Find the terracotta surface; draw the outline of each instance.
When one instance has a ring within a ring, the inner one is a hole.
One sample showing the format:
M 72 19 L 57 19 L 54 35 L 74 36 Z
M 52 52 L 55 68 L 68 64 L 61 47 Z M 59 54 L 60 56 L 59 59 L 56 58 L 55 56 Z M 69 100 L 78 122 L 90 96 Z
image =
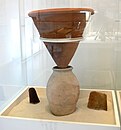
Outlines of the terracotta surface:
M 94 10 L 89 8 L 55 8 L 57 9 L 52 9 L 38 10 L 30 12 L 29 15 L 33 19 L 34 23 L 38 30 L 40 35 L 40 37 L 47 38 L 73 38 L 82 37 L 83 32 L 86 25 L 86 11 L 91 12 L 89 13 L 94 14 Z
M 69 67 L 65 69 L 59 69 L 55 67 L 53 68 L 53 72 L 48 82 L 47 87 L 47 92 L 46 92 L 49 104 L 50 109 L 53 114 L 59 116 L 67 115 L 73 113 L 76 109 L 76 104 L 78 100 L 80 91 L 79 83 L 77 79 L 73 73 L 72 71 L 72 67 Z
M 78 46 L 79 42 L 66 43 L 62 44 L 64 43 L 49 43 L 45 42 L 45 44 L 49 52 L 59 68 L 66 68 L 71 60 Z
M 91 16 L 92 15 L 94 14 L 94 10 L 91 8 L 50 8 L 52 9 L 47 9 L 39 10 L 31 11 L 29 14 L 30 18 L 31 17 L 37 16 L 36 15 L 37 12 L 41 12 L 41 14 L 47 13 L 49 14 L 52 13 L 50 14 L 55 13 L 53 14 L 58 13 L 65 12 L 66 13 L 70 13 L 71 10 L 71 12 L 74 11 L 86 11 L 91 12 Z
M 88 104 L 88 108 L 98 110 L 106 110 L 107 112 L 107 95 L 106 94 L 94 91 L 93 90 L 90 94 Z
M 83 32 L 86 25 L 86 12 L 90 12 L 92 16 L 94 14 L 94 10 L 90 8 L 55 8 L 57 9 L 52 9 L 38 10 L 30 12 L 29 15 L 33 20 L 35 25 L 39 32 L 40 36 L 41 37 L 46 39 L 50 38 L 51 41 L 51 39 L 55 39 L 70 38 L 68 39 L 75 38 L 82 38 Z M 71 60 L 78 46 L 80 39 L 78 41 L 74 42 L 67 42 L 63 43 L 59 42 L 48 42 L 44 41 L 45 44 L 49 52 L 56 63 L 58 67 L 62 68 L 66 68 Z

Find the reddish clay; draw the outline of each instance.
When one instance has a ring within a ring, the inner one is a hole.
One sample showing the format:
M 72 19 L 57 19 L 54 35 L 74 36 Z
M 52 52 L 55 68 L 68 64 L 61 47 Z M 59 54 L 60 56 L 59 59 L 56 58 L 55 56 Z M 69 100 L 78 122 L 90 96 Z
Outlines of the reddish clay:
M 94 13 L 93 9 L 87 8 L 57 8 L 59 9 L 54 9 L 38 10 L 30 12 L 29 15 L 33 19 L 34 23 L 38 30 L 40 35 L 40 37 L 47 38 L 73 38 L 82 37 L 83 32 L 86 25 L 86 11 L 90 11 L 92 15 Z
M 71 60 L 78 46 L 78 44 L 79 42 L 62 43 L 49 43 L 45 42 L 45 44 L 49 52 L 59 68 L 66 68 Z
M 94 10 L 90 8 L 54 8 L 56 9 L 52 9 L 38 10 L 30 12 L 29 15 L 33 20 L 35 25 L 39 32 L 40 36 L 40 37 L 50 39 L 55 39 L 70 38 L 68 39 L 75 38 L 82 38 L 83 36 L 83 32 L 86 25 L 86 12 L 91 12 L 89 13 L 94 14 Z M 77 48 L 79 41 L 79 40 L 75 42 L 55 43 L 57 42 L 44 42 L 47 48 L 57 65 L 61 68 L 66 68 L 71 60 Z

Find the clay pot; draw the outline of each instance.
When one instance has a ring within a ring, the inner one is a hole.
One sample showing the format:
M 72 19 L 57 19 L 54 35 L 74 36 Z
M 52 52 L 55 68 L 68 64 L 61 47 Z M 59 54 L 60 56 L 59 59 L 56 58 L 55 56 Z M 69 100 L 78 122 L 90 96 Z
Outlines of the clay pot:
M 58 69 L 58 67 L 54 67 L 53 70 L 53 72 L 48 82 L 47 87 L 47 92 L 46 92 L 49 103 L 49 105 L 51 112 L 55 115 L 60 116 L 67 115 L 73 113 L 76 109 L 76 104 L 78 100 L 79 96 L 79 92 L 80 86 L 79 88 L 79 83 L 72 71 L 72 67 L 68 67 L 65 69 Z

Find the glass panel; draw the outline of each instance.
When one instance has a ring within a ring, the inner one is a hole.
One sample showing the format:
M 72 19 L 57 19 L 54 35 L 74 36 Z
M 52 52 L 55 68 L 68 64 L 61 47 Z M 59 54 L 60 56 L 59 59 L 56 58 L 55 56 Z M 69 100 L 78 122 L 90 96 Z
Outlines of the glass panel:
M 0 0 L 0 49 L 1 47 L 0 56 L 0 87 L 2 95 L 1 99 L 9 99 L 8 97 L 6 98 L 6 88 L 16 88 L 15 91 L 11 91 L 11 96 L 21 89 L 23 86 L 27 85 L 26 80 L 29 86 L 30 85 L 46 86 L 48 79 L 52 72 L 52 67 L 56 65 L 45 47 L 39 37 L 39 34 L 33 23 L 32 19 L 27 15 L 31 10 L 40 9 L 52 8 L 65 7 L 92 7 L 95 11 L 95 15 L 91 19 L 86 29 L 84 35 L 87 37 L 82 41 L 81 41 L 77 50 L 70 64 L 74 67 L 74 73 L 78 78 L 82 89 L 83 88 L 96 88 L 111 89 L 120 88 L 120 79 L 121 73 L 120 66 L 121 62 L 120 57 L 120 52 L 121 30 L 121 0 L 104 0 L 100 2 L 99 0 L 94 1 L 90 0 L 35 0 Z
M 26 84 L 26 71 L 24 71 L 24 66 L 21 62 L 21 53 L 20 36 L 19 19 L 19 15 L 18 0 L 11 0 L 13 1 L 5 0 L 0 0 L 0 111 L 4 105 L 6 105 L 7 102 L 15 96 L 17 92 L 21 90 Z
M 48 1 L 42 0 L 40 1 L 33 1 L 33 6 L 28 12 L 32 10 L 39 9 L 65 7 L 90 7 L 94 9 L 95 13 L 92 17 L 88 23 L 87 27 L 85 30 L 84 35 L 87 37 L 82 41 L 81 41 L 79 46 L 70 64 L 74 67 L 74 72 L 77 77 L 78 77 L 80 84 L 82 88 L 96 88 L 111 89 L 115 89 L 115 85 L 118 80 L 119 76 L 119 71 L 118 73 L 118 77 L 116 72 L 118 64 L 120 64 L 118 59 L 120 59 L 119 53 L 116 52 L 117 45 L 120 41 L 121 25 L 120 27 L 121 21 L 120 22 L 121 16 L 120 10 L 121 6 L 121 2 L 118 0 L 103 0 L 100 4 L 100 0 L 95 1 L 89 0 L 63 0 L 59 1 L 55 0 Z M 52 68 L 55 64 L 51 57 L 44 46 L 40 43 L 40 47 L 41 45 L 43 51 L 40 52 L 32 58 L 31 66 L 30 70 L 30 65 L 29 63 L 27 68 L 28 69 L 28 74 L 29 83 L 31 84 L 38 85 L 42 85 L 46 86 L 48 79 L 52 72 Z M 34 64 L 35 62 L 34 60 L 36 56 L 41 58 L 38 58 L 38 64 Z M 39 35 L 35 32 L 33 36 L 37 38 Z M 38 74 L 37 75 L 36 70 L 40 70 Z M 33 73 L 33 78 L 32 75 L 30 77 L 30 73 Z M 35 25 L 34 28 L 34 33 L 36 30 Z M 38 65 L 38 69 L 34 66 Z M 31 22 L 31 18 L 27 18 L 29 19 Z M 42 72 L 40 68 L 42 68 Z

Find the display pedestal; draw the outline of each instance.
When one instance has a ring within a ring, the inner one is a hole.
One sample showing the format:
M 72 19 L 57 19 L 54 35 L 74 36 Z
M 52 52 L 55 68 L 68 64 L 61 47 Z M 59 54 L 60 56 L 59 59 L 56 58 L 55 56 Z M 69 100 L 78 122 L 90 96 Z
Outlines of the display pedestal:
M 121 120 L 121 90 L 119 90 L 115 93 L 117 93 L 117 102 L 119 110 L 119 111 L 120 116 L 119 114 L 120 118 Z
M 29 87 L 27 87 L 4 109 L 1 113 L 0 122 L 2 122 L 1 125 L 2 123 L 1 129 L 10 130 L 10 129 L 15 130 L 19 129 L 24 130 L 34 130 L 32 129 L 41 130 L 39 129 L 46 130 L 50 129 L 55 130 L 68 130 L 66 129 L 72 130 L 76 129 L 77 130 L 90 130 L 88 129 L 95 130 L 120 130 L 120 126 L 118 113 L 116 101 L 115 94 L 113 90 L 100 90 L 84 89 L 80 90 L 80 96 L 77 104 L 77 108 L 75 112 L 69 115 L 65 116 L 55 116 L 50 112 L 47 99 L 46 96 L 46 88 L 42 87 L 35 87 L 40 99 L 40 103 L 36 104 L 30 104 L 28 100 L 28 91 Z M 107 94 L 107 101 L 108 109 L 107 111 L 101 110 L 95 110 L 87 108 L 87 106 L 89 95 L 91 91 L 99 91 L 104 93 Z

